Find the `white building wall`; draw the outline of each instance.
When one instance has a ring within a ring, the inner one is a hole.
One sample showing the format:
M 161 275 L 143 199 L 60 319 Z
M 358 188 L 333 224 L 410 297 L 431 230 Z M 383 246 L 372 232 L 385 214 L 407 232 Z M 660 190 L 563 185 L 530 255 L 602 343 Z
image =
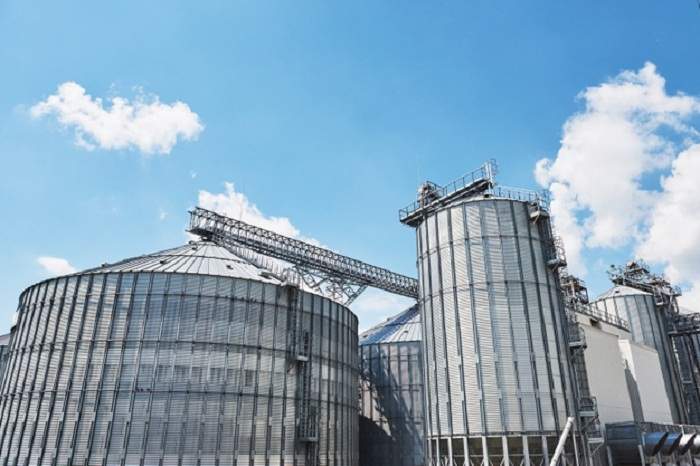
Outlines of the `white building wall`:
M 578 319 L 585 333 L 587 347 L 584 353 L 591 395 L 597 399 L 599 417 L 601 424 L 616 422 L 629 421 L 634 419 L 632 406 L 627 388 L 624 362 L 620 352 L 618 335 L 604 331 L 589 324 L 586 317 Z
M 673 423 L 670 405 L 665 387 L 658 353 L 654 349 L 626 340 L 619 340 L 620 351 L 625 362 L 634 379 L 641 401 L 644 422 Z

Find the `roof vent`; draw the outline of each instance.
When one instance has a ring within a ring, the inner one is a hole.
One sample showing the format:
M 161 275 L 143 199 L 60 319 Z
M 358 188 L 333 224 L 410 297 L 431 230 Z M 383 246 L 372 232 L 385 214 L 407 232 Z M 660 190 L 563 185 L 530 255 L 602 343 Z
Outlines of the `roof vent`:
M 233 268 L 234 267 L 230 264 L 226 264 L 226 268 L 232 270 Z
M 160 264 L 167 264 L 168 262 L 168 260 L 166 259 L 161 259 L 160 262 Z
M 106 267 L 110 264 L 106 262 L 105 262 L 101 264 L 101 267 Z

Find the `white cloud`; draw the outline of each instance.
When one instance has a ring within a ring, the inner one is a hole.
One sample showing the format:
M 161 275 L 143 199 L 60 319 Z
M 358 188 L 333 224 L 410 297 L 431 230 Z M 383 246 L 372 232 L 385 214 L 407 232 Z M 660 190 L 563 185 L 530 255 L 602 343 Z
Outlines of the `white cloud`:
M 219 213 L 275 232 L 280 234 L 305 241 L 318 246 L 323 246 L 318 240 L 302 235 L 297 227 L 296 228 L 288 217 L 267 216 L 241 192 L 236 191 L 234 184 L 230 182 L 224 184 L 225 190 L 221 193 L 213 193 L 203 190 L 199 191 L 198 202 L 199 206 Z M 351 308 L 358 316 L 361 328 L 364 329 L 379 322 L 385 318 L 398 313 L 415 304 L 414 300 L 379 290 L 370 288 L 365 291 L 352 303 Z
M 589 87 L 578 96 L 586 104 L 582 111 L 571 116 L 565 123 L 560 148 L 554 160 L 540 159 L 535 168 L 535 176 L 538 182 L 552 191 L 552 213 L 567 250 L 567 257 L 572 273 L 585 274 L 584 252 L 589 248 L 606 248 L 614 250 L 631 247 L 648 260 L 665 266 L 670 278 L 680 283 L 700 282 L 700 259 L 692 265 L 691 244 L 700 245 L 700 235 L 692 228 L 681 235 L 683 246 L 676 244 L 669 251 L 661 245 L 671 240 L 670 231 L 680 227 L 681 213 L 694 206 L 696 212 L 700 207 L 700 195 L 689 195 L 691 166 L 697 155 L 689 149 L 678 156 L 699 134 L 690 124 L 692 118 L 700 114 L 700 99 L 680 93 L 668 94 L 664 80 L 652 63 L 646 63 L 640 70 L 623 72 L 600 85 Z M 663 179 L 660 190 L 656 189 L 654 181 L 659 182 L 672 165 L 673 171 L 671 177 Z
M 352 303 L 351 308 L 358 317 L 359 321 L 359 329 L 361 332 L 379 323 L 387 318 L 395 315 L 405 310 L 417 302 L 413 299 L 372 288 L 367 290 L 362 294 Z
M 206 209 L 214 211 L 221 214 L 289 237 L 302 239 L 318 243 L 316 240 L 301 237 L 299 230 L 292 224 L 289 218 L 264 215 L 255 204 L 250 201 L 245 194 L 236 191 L 234 184 L 230 182 L 224 183 L 225 191 L 222 193 L 213 193 L 203 190 L 199 190 L 198 201 L 198 205 Z
M 162 209 L 160 209 L 158 215 L 158 217 L 160 221 L 164 221 L 167 218 L 168 214 L 169 213 Z
M 77 271 L 66 259 L 62 258 L 47 256 L 42 256 L 37 258 L 37 263 L 43 267 L 46 272 L 53 276 L 57 276 L 71 274 Z
M 136 149 L 145 154 L 168 154 L 179 140 L 195 140 L 204 128 L 197 114 L 191 111 L 188 105 L 180 101 L 170 104 L 161 103 L 157 96 L 145 96 L 141 91 L 132 102 L 122 97 L 111 97 L 109 105 L 105 106 L 101 98 L 88 95 L 83 87 L 74 82 L 66 82 L 58 86 L 57 92 L 30 108 L 30 115 L 34 118 L 53 115 L 62 126 L 73 129 L 75 133 L 75 144 L 88 150 L 98 148 L 106 150 Z
M 198 173 L 195 171 L 190 171 L 190 176 L 193 180 L 194 179 L 197 177 Z
M 686 282 L 692 284 L 692 289 L 686 292 L 681 302 L 700 311 L 700 214 L 700 177 L 700 144 L 696 144 L 681 153 L 673 163 L 671 175 L 662 179 L 663 190 L 652 212 L 650 226 L 637 248 L 637 255 L 652 262 L 666 265 L 665 273 L 672 282 Z

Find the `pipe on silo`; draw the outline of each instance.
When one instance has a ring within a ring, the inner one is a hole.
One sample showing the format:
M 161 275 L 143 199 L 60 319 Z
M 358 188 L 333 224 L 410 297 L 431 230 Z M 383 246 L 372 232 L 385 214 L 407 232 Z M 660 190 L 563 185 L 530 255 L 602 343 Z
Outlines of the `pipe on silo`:
M 669 455 L 675 452 L 679 445 L 681 440 L 682 434 L 675 432 L 670 432 L 664 441 L 660 451 L 661 455 Z
M 687 453 L 692 447 L 694 442 L 697 436 L 696 432 L 682 435 L 680 441 L 677 452 L 679 455 L 683 455 Z
M 663 446 L 669 434 L 668 432 L 652 432 L 643 435 L 643 451 L 646 456 L 656 456 L 659 452 Z
M 699 435 L 694 438 L 694 439 L 690 448 L 690 453 L 693 455 L 699 455 L 700 453 L 700 435 Z
M 567 422 L 563 431 L 561 435 L 557 446 L 554 454 L 550 463 L 550 466 L 556 466 L 562 453 L 563 453 L 566 442 L 574 422 L 574 417 L 568 417 Z

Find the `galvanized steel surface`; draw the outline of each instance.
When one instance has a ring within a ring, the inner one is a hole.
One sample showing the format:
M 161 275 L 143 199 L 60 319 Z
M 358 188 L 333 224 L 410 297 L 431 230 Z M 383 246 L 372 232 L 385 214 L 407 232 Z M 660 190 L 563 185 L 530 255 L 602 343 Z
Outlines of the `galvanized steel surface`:
M 8 357 L 8 347 L 10 340 L 11 334 L 0 335 L 0 380 L 2 380 L 2 377 Z
M 433 439 L 499 434 L 511 435 L 548 433 L 558 435 L 570 411 L 570 395 L 568 349 L 564 332 L 565 321 L 558 279 L 548 265 L 551 236 L 548 216 L 531 216 L 532 204 L 513 200 L 484 198 L 470 200 L 449 206 L 427 217 L 417 229 L 418 262 L 424 325 L 428 411 L 428 436 Z M 500 440 L 491 447 L 495 458 L 503 446 Z M 446 454 L 436 441 L 431 449 L 440 449 L 440 457 Z M 484 452 L 479 442 L 475 447 Z
M 414 305 L 408 309 L 361 333 L 359 339 L 361 345 L 384 343 L 405 342 L 419 342 L 422 340 L 421 333 L 421 320 L 418 305 Z
M 27 289 L 20 298 L 19 317 L 0 396 L 0 460 L 3 464 L 164 465 L 277 465 L 308 464 L 296 433 L 296 408 L 299 404 L 297 368 L 290 352 L 290 303 L 288 290 L 261 277 L 248 264 L 226 265 L 235 259 L 208 245 L 199 251 L 207 256 L 170 255 L 177 265 L 147 256 L 142 261 L 143 272 L 133 263 L 45 281 Z M 357 319 L 348 309 L 320 296 L 300 291 L 295 293 L 300 329 L 309 335 L 310 401 L 318 414 L 317 464 L 357 466 Z M 174 267 L 175 273 L 152 272 L 160 267 Z
M 360 342 L 360 458 L 361 466 L 420 466 L 424 464 L 425 423 L 422 361 L 420 335 L 420 317 L 417 305 L 363 333 Z

